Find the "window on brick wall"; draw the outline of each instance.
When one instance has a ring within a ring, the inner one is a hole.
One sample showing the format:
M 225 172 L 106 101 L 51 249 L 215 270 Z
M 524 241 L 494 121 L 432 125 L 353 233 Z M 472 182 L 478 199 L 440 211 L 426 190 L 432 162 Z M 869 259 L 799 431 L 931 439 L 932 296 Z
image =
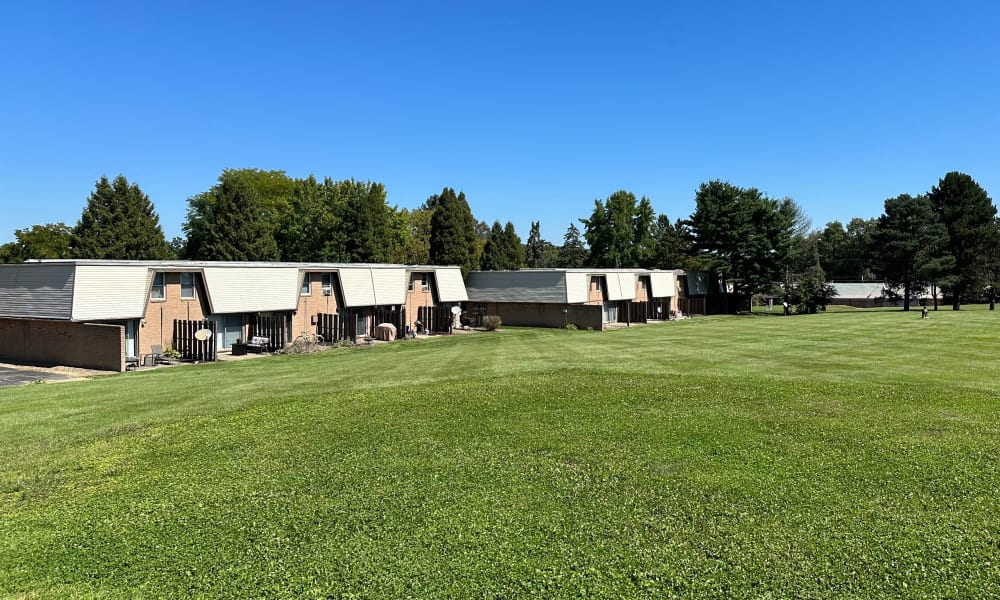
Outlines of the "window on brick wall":
M 160 300 L 165 299 L 165 273 L 159 272 L 154 275 L 151 289 L 150 298 L 156 300 Z
M 195 296 L 195 273 L 180 273 L 181 294 L 181 298 L 188 299 L 193 299 Z
M 322 292 L 324 296 L 332 296 L 332 274 L 328 273 L 322 273 Z
M 421 276 L 421 291 L 425 292 L 429 291 L 429 287 L 428 274 L 424 272 Z
M 310 295 L 311 291 L 310 290 L 310 274 L 306 273 L 304 276 L 303 281 L 300 292 L 300 295 Z

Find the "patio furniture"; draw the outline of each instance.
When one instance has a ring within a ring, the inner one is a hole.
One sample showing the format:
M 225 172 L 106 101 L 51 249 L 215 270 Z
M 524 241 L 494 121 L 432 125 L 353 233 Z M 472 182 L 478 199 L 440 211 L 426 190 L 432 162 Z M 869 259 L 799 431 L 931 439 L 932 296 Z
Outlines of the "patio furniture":
M 259 353 L 266 352 L 269 348 L 270 340 L 266 337 L 254 336 L 246 345 L 248 352 Z
M 158 364 L 166 364 L 167 362 L 162 356 L 163 349 L 161 345 L 153 345 L 151 348 L 151 353 L 144 355 L 142 359 L 142 366 L 155 366 Z
M 125 371 L 133 371 L 137 369 L 139 365 L 140 361 L 139 357 L 131 356 L 126 356 L 125 363 Z

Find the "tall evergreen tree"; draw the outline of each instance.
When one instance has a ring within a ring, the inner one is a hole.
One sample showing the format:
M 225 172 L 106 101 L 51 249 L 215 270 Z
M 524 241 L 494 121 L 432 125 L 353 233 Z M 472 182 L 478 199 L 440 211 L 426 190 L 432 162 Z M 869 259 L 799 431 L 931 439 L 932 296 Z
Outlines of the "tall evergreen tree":
M 925 196 L 910 197 L 907 193 L 885 201 L 884 212 L 878 219 L 878 226 L 874 235 L 874 240 L 881 273 L 889 285 L 903 289 L 904 311 L 909 311 L 911 297 L 925 287 L 944 266 L 947 232 Z
M 595 206 L 590 219 L 580 219 L 585 228 L 584 235 L 590 249 L 589 264 L 593 266 L 612 267 L 623 267 L 634 266 L 634 247 L 636 231 L 635 217 L 637 208 L 635 194 L 621 190 L 614 193 L 603 203 L 599 200 L 595 200 Z
M 220 184 L 213 189 L 214 201 L 210 219 L 207 223 L 206 236 L 199 249 L 198 259 L 225 261 L 275 261 L 280 259 L 279 249 L 273 235 L 273 224 L 269 220 L 263 203 L 252 185 L 243 178 L 224 173 L 220 180 Z
M 933 208 L 946 228 L 948 235 L 948 250 L 956 262 L 946 285 L 953 299 L 953 310 L 959 310 L 962 301 L 979 295 L 979 287 L 983 285 L 989 260 L 989 250 L 995 242 L 996 230 L 995 226 L 996 208 L 985 190 L 969 175 L 957 172 L 948 172 L 929 193 L 928 198 Z
M 484 248 L 480 258 L 480 270 L 486 271 L 505 270 L 504 261 L 503 236 L 503 229 L 499 221 L 495 221 L 486 240 Z
M 368 182 L 362 183 L 352 180 L 339 183 L 346 194 L 346 200 L 343 204 L 340 219 L 345 235 L 348 258 L 352 262 L 383 262 L 388 260 L 391 249 L 387 243 L 393 237 L 392 224 L 392 208 L 386 204 L 386 194 L 383 184 Z
M 690 233 L 685 223 L 679 219 L 672 225 L 667 215 L 660 214 L 657 218 L 653 228 L 654 252 L 651 266 L 664 269 L 682 269 L 691 267 L 691 248 Z
M 575 224 L 571 223 L 568 228 L 564 236 L 564 243 L 559 249 L 557 256 L 557 266 L 564 268 L 578 268 L 588 264 L 588 251 L 583 242 L 580 231 Z
M 655 265 L 656 248 L 655 229 L 656 222 L 654 210 L 648 198 L 642 197 L 636 206 L 632 220 L 632 244 L 630 265 L 638 267 L 649 268 Z
M 197 258 L 203 255 L 201 247 L 208 235 L 208 229 L 214 222 L 214 203 L 223 178 L 229 179 L 231 184 L 238 179 L 254 190 L 259 201 L 264 219 L 273 226 L 275 240 L 284 259 L 291 260 L 291 256 L 302 252 L 300 227 L 303 223 L 303 214 L 293 205 L 297 188 L 296 182 L 280 170 L 271 171 L 249 168 L 245 169 L 225 169 L 212 189 L 189 198 L 186 218 L 183 229 L 187 235 L 186 252 L 188 257 Z
M 463 192 L 456 194 L 452 188 L 444 188 L 441 194 L 433 196 L 426 201 L 426 206 L 433 207 L 429 245 L 429 263 L 437 265 L 455 265 L 461 267 L 463 277 L 476 267 L 476 223 Z
M 528 268 L 539 268 L 544 266 L 545 254 L 545 244 L 540 235 L 540 222 L 533 220 L 525 249 L 525 263 Z
M 786 203 L 769 199 L 754 188 L 743 189 L 726 182 L 712 181 L 701 185 L 696 195 L 696 211 L 691 215 L 690 225 L 695 238 L 695 247 L 732 285 L 745 306 L 749 307 L 752 294 L 766 291 L 776 282 L 784 279 L 795 226 L 794 213 Z
M 152 260 L 170 258 L 171 254 L 152 203 L 147 195 L 135 184 L 130 184 L 123 175 L 118 175 L 112 183 L 104 176 L 98 181 L 72 234 L 70 244 L 73 256 L 77 258 L 143 260 Z
M 525 266 L 525 252 L 524 248 L 512 222 L 508 221 L 504 227 L 503 234 L 506 263 L 508 269 L 519 269 Z

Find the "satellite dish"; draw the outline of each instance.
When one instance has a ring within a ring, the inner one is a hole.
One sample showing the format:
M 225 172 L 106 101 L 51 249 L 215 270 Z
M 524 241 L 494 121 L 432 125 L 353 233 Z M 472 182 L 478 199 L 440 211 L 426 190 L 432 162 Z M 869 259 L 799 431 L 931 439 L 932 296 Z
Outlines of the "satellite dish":
M 194 334 L 195 339 L 202 341 L 206 341 L 212 338 L 212 331 L 209 329 L 199 329 Z
M 454 315 L 459 315 L 461 312 L 461 308 L 458 306 L 453 306 L 451 309 L 451 313 Z

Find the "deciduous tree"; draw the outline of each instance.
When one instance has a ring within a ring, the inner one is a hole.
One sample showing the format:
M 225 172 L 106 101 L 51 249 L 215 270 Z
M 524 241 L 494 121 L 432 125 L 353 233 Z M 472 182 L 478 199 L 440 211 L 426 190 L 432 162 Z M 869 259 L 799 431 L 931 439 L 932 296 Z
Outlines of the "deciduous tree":
M 18 263 L 31 259 L 63 259 L 72 257 L 70 246 L 72 235 L 72 228 L 60 222 L 55 224 L 35 225 L 29 228 L 18 229 L 14 233 L 15 241 L 0 246 L 0 262 L 11 263 Z

